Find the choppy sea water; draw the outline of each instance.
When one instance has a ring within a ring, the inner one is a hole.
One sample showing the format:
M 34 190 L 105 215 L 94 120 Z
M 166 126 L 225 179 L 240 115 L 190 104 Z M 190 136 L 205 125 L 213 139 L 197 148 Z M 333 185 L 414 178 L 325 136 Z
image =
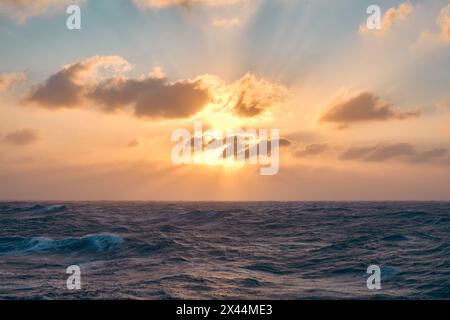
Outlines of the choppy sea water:
M 109 202 L 75 203 L 0 203 L 0 299 L 338 299 L 342 298 L 371 299 L 450 299 L 450 203 L 350 202 L 184 203 Z M 68 290 L 66 284 L 66 267 L 77 264 L 81 269 L 81 290 L 75 291 Z M 368 290 L 366 268 L 373 263 L 381 267 L 381 290 Z

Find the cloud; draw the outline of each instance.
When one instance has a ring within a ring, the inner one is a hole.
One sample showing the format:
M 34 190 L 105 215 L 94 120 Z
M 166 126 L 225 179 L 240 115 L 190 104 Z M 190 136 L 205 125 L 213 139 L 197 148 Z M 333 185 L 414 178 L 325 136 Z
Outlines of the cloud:
M 2 0 L 0 3 L 0 13 L 14 18 L 18 23 L 24 23 L 31 17 L 40 15 L 45 14 L 48 10 L 53 9 L 61 10 L 70 5 L 75 4 L 83 4 L 86 0 Z
M 194 80 L 182 80 L 172 83 L 168 82 L 166 78 L 155 78 L 151 76 L 140 79 L 131 79 L 117 78 L 109 79 L 99 84 L 86 96 L 91 100 L 103 106 L 105 110 L 118 110 L 130 105 L 134 108 L 134 114 L 139 117 L 183 118 L 191 116 L 203 109 L 210 100 L 210 96 L 207 88 L 202 87 L 202 82 L 200 79 Z
M 171 83 L 166 79 L 160 69 L 155 69 L 149 76 L 145 76 L 135 79 L 128 79 L 119 74 L 132 68 L 126 60 L 118 56 L 96 56 L 91 58 L 66 66 L 56 73 L 52 75 L 43 83 L 34 88 L 31 93 L 24 100 L 25 104 L 35 104 L 48 109 L 79 108 L 89 102 L 93 102 L 101 106 L 101 110 L 110 112 L 131 107 L 136 117 L 153 117 L 176 118 L 186 117 L 194 114 L 201 110 L 209 101 L 209 94 L 208 89 L 203 87 L 200 79 L 192 80 L 182 80 Z M 101 68 L 114 71 L 114 75 L 110 77 L 101 77 L 98 72 Z
M 431 150 L 418 153 L 415 154 L 415 155 L 411 160 L 415 162 L 425 162 L 431 159 L 441 158 L 447 155 L 448 154 L 448 150 L 443 148 L 436 148 Z
M 155 70 L 150 75 L 136 79 L 127 79 L 118 74 L 108 78 L 101 78 L 98 73 L 100 68 L 111 69 L 115 72 L 122 72 L 130 69 L 131 65 L 121 57 L 115 56 L 96 56 L 91 58 L 69 65 L 48 78 L 44 84 L 38 85 L 24 101 L 26 103 L 34 103 L 47 109 L 78 108 L 90 101 L 102 106 L 103 111 L 114 111 L 132 107 L 136 116 L 141 117 L 160 117 L 171 118 L 186 117 L 194 114 L 203 108 L 209 101 L 208 90 L 201 87 L 201 80 L 181 80 L 170 84 L 160 70 Z
M 449 4 L 441 10 L 438 20 L 438 23 L 441 29 L 441 38 L 449 43 L 450 39 L 450 4 Z
M 136 138 L 132 139 L 128 144 L 128 147 L 131 148 L 139 146 L 139 144 L 140 144 L 138 139 Z
M 420 111 L 419 110 L 403 112 L 396 110 L 390 104 L 383 102 L 380 98 L 369 92 L 364 92 L 345 100 L 338 101 L 330 106 L 319 119 L 320 122 L 325 122 L 339 124 L 341 128 L 344 128 L 350 124 L 355 123 L 373 121 L 384 121 L 394 119 L 401 120 L 420 116 Z
M 13 145 L 19 146 L 23 146 L 31 144 L 39 140 L 41 138 L 40 137 L 37 131 L 33 129 L 21 129 L 23 130 L 18 130 L 8 134 L 1 140 L 4 142 Z
M 131 65 L 125 60 L 118 56 L 94 56 L 94 57 L 69 65 L 65 66 L 59 71 L 51 76 L 43 83 L 34 88 L 32 92 L 24 100 L 25 103 L 35 103 L 42 107 L 49 109 L 72 108 L 79 107 L 83 102 L 83 97 L 90 88 L 96 84 L 97 78 L 97 73 L 100 68 L 112 69 L 114 71 L 118 72 L 131 69 Z
M 215 17 L 212 22 L 213 27 L 228 29 L 241 26 L 242 22 L 240 18 L 239 17 L 227 18 L 221 18 Z
M 68 68 L 62 70 L 48 78 L 45 84 L 40 85 L 24 100 L 27 102 L 35 103 L 47 109 L 57 109 L 65 107 L 69 108 L 72 107 L 77 107 L 82 101 L 82 97 L 83 85 L 77 84 L 74 78 L 76 74 L 75 68 Z
M 223 142 L 224 147 L 221 155 L 222 159 L 227 157 L 227 149 L 233 148 L 233 157 L 237 159 L 239 154 L 244 154 L 243 158 L 247 160 L 251 158 L 251 153 L 250 153 L 252 146 L 257 146 L 257 150 L 259 150 L 259 145 L 267 145 L 267 154 L 269 157 L 272 153 L 272 140 L 270 139 L 257 141 L 253 141 L 244 140 L 244 144 L 242 150 L 238 150 L 232 146 L 238 145 L 238 140 L 239 136 L 236 135 L 233 139 L 233 144 L 230 146 L 224 138 Z M 285 148 L 291 146 L 291 141 L 285 138 L 281 137 L 278 142 L 279 144 L 279 148 Z M 261 155 L 260 151 L 257 151 L 257 154 Z
M 216 6 L 224 6 L 238 4 L 247 0 L 132 0 L 139 8 L 144 9 L 158 9 L 176 6 L 191 7 L 195 5 Z
M 5 74 L 0 74 L 0 92 L 9 90 L 12 87 L 17 84 L 26 80 L 26 75 L 22 73 L 3 73 Z
M 443 45 L 450 44 L 450 4 L 443 8 L 442 8 L 436 22 L 439 27 L 439 33 L 434 33 L 425 31 L 421 33 L 417 41 L 412 45 L 413 49 L 430 48 L 438 47 Z
M 325 143 L 321 144 L 315 143 L 316 144 L 311 144 L 307 145 L 301 150 L 297 150 L 294 154 L 294 156 L 299 157 L 303 157 L 314 156 L 322 154 L 330 149 L 329 145 Z
M 426 162 L 444 157 L 448 153 L 448 149 L 438 148 L 426 151 L 420 151 L 412 145 L 407 143 L 397 143 L 393 144 L 387 143 L 381 143 L 370 147 L 354 147 L 347 150 L 338 157 L 342 160 L 357 160 L 369 162 L 382 162 L 394 159 L 398 159 L 413 162 Z
M 271 83 L 263 79 L 259 79 L 250 74 L 247 74 L 229 87 L 230 97 L 227 103 L 227 107 L 231 106 L 232 112 L 241 117 L 253 117 L 261 114 L 268 110 L 273 108 L 283 103 L 287 97 L 288 90 L 283 86 L 281 85 Z
M 281 85 L 273 84 L 263 79 L 259 79 L 248 73 L 235 83 L 227 84 L 218 78 L 211 75 L 205 75 L 192 79 L 183 79 L 171 82 L 166 77 L 160 68 L 156 68 L 148 75 L 144 75 L 137 78 L 127 78 L 122 74 L 133 67 L 125 60 L 117 56 L 97 56 L 65 66 L 42 83 L 34 87 L 31 91 L 23 100 L 23 104 L 33 104 L 48 109 L 55 110 L 65 108 L 80 108 L 93 104 L 103 111 L 108 112 L 123 110 L 130 110 L 136 117 L 145 118 L 185 118 L 196 114 L 203 109 L 210 103 L 216 103 L 217 111 L 230 113 L 242 117 L 252 117 L 263 113 L 280 104 L 286 97 L 287 89 Z M 113 74 L 106 76 L 101 73 L 101 69 Z
M 202 6 L 208 9 L 206 13 L 212 15 L 211 19 L 200 19 L 197 21 L 208 21 L 213 27 L 225 30 L 231 30 L 242 26 L 246 24 L 256 11 L 256 8 L 260 5 L 260 0 L 133 0 L 133 2 L 140 10 L 159 10 L 171 7 L 180 7 L 190 9 Z
M 409 15 L 413 12 L 414 8 L 410 3 L 406 2 L 401 4 L 397 7 L 392 7 L 387 10 L 382 19 L 381 24 L 381 30 L 371 30 L 367 29 L 366 23 L 360 24 L 359 32 L 363 34 L 368 34 L 366 33 L 383 35 L 390 31 L 393 25 L 401 21 L 406 20 Z
M 224 137 L 221 132 L 218 135 L 214 133 L 206 133 L 193 137 L 185 143 L 185 147 L 190 147 L 193 152 L 195 149 L 195 143 L 198 142 L 205 154 L 211 155 L 218 160 L 225 159 L 232 150 L 231 156 L 235 158 L 242 154 L 244 159 L 251 159 L 250 151 L 253 146 L 257 148 L 254 150 L 259 150 L 259 145 L 267 145 L 267 155 L 271 155 L 272 149 L 272 139 L 258 139 L 257 134 L 258 130 L 255 130 L 256 136 L 247 132 L 237 133 L 229 137 Z M 286 148 L 292 145 L 290 140 L 280 136 L 278 143 L 279 148 Z M 241 146 L 238 148 L 235 146 Z
M 84 4 L 88 0 L 1 0 L 0 5 L 0 13 L 13 17 L 18 23 L 24 23 L 31 17 L 42 15 L 53 9 L 61 11 L 70 5 L 76 4 L 79 5 Z M 180 6 L 189 8 L 195 6 L 200 5 L 216 7 L 221 6 L 228 6 L 248 2 L 248 0 L 131 0 L 137 7 L 143 10 L 146 9 L 161 9 L 176 6 Z

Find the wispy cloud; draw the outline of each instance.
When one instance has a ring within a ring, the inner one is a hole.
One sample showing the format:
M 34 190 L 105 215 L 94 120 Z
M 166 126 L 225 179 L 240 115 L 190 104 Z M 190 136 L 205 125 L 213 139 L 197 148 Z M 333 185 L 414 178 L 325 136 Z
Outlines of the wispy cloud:
M 431 32 L 425 31 L 421 33 L 417 41 L 413 45 L 413 49 L 421 49 L 432 48 L 450 44 L 450 4 L 443 8 L 442 8 L 436 21 L 439 28 L 439 32 Z
M 412 162 L 426 162 L 441 158 L 448 154 L 448 149 L 438 148 L 425 151 L 417 150 L 416 147 L 408 143 L 380 143 L 376 145 L 368 147 L 354 147 L 347 150 L 338 157 L 342 160 L 359 160 L 369 162 L 382 162 L 394 159 Z
M 202 13 L 206 15 L 206 19 L 201 19 L 204 21 L 208 21 L 213 27 L 226 30 L 234 29 L 245 25 L 250 18 L 255 12 L 261 0 L 132 0 L 135 5 L 142 10 L 161 10 L 166 8 L 179 7 L 190 10 L 202 7 L 206 10 Z
M 13 17 L 16 21 L 20 23 L 24 23 L 31 17 L 41 15 L 47 12 L 51 9 L 61 10 L 69 5 L 74 4 L 82 4 L 87 0 L 2 0 L 0 3 L 0 12 L 4 13 L 5 15 Z
M 0 74 L 0 92 L 9 90 L 10 88 L 19 83 L 25 81 L 27 77 L 24 73 L 3 73 L 5 74 Z
M 138 147 L 139 145 L 140 144 L 138 139 L 136 138 L 132 139 L 128 144 L 128 146 L 129 148 Z
M 40 139 L 40 136 L 37 130 L 31 129 L 22 129 L 10 133 L 6 135 L 5 136 L 2 140 L 4 142 L 12 145 L 19 146 L 24 146 L 32 144 Z
M 190 7 L 197 5 L 216 6 L 224 6 L 238 4 L 247 0 L 132 0 L 139 8 L 144 9 L 158 9 L 165 8 L 173 6 L 177 6 Z
M 223 18 L 215 17 L 212 23 L 214 27 L 222 28 L 227 29 L 241 26 L 242 22 L 240 18 L 238 17 L 227 18 Z
M 294 152 L 294 156 L 299 157 L 307 157 L 320 155 L 330 150 L 330 145 L 326 143 L 315 143 L 307 145 L 302 149 L 298 150 Z

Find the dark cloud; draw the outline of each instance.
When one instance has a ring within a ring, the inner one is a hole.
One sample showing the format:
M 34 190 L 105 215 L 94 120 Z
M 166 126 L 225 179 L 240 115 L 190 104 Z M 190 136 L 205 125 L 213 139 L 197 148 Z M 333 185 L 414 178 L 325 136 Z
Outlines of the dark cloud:
M 24 100 L 25 103 L 34 103 L 42 107 L 50 109 L 69 108 L 81 107 L 85 93 L 94 85 L 95 87 L 97 72 L 100 68 L 108 68 L 114 71 L 121 70 L 125 70 L 131 68 L 127 61 L 118 56 L 96 56 L 65 66 L 59 71 L 51 76 L 42 84 L 36 86 L 28 96 Z
M 1 140 L 4 142 L 13 145 L 19 146 L 23 146 L 31 144 L 39 140 L 40 139 L 39 135 L 37 131 L 33 129 L 21 129 L 23 130 L 18 130 L 8 134 Z
M 57 109 L 65 107 L 70 108 L 75 107 L 79 107 L 82 102 L 83 86 L 75 83 L 73 79 L 73 76 L 75 68 L 71 67 L 72 68 L 64 69 L 49 77 L 45 83 L 38 86 L 33 91 L 25 100 L 27 102 L 32 102 L 48 109 Z
M 311 144 L 306 146 L 301 150 L 297 150 L 294 154 L 294 156 L 299 157 L 315 156 L 323 153 L 329 150 L 330 148 L 328 144 Z
M 404 112 L 399 111 L 394 109 L 392 105 L 382 101 L 380 98 L 369 92 L 364 92 L 343 102 L 339 102 L 333 105 L 320 117 L 320 121 L 339 124 L 342 128 L 352 123 L 372 121 L 382 121 L 394 119 L 401 120 L 414 117 L 418 117 L 421 114 L 419 110 Z
M 25 100 L 25 103 L 33 103 L 48 109 L 73 108 L 78 108 L 93 102 L 101 106 L 101 110 L 109 112 L 129 108 L 134 112 L 135 116 L 141 117 L 181 118 L 193 115 L 202 109 L 211 100 L 209 90 L 203 86 L 202 80 L 182 80 L 171 83 L 165 78 L 152 75 L 135 79 L 128 79 L 118 76 L 111 76 L 107 78 L 99 78 L 96 71 L 100 68 L 129 68 L 128 62 L 117 56 L 96 56 L 67 66 L 47 79 L 43 84 L 37 86 Z
M 427 151 L 418 151 L 413 145 L 406 143 L 401 143 L 391 144 L 381 143 L 371 147 L 359 147 L 351 148 L 341 154 L 339 158 L 342 160 L 357 160 L 371 162 L 381 162 L 393 159 L 399 159 L 412 162 L 426 162 L 443 157 L 449 152 L 446 149 L 438 148 Z
M 132 106 L 137 117 L 153 117 L 176 118 L 187 117 L 195 114 L 201 110 L 210 100 L 209 90 L 202 88 L 200 80 L 192 81 L 185 80 L 172 83 L 168 83 L 166 79 L 149 77 L 144 79 L 111 79 L 98 84 L 92 91 L 87 94 L 88 98 L 103 106 L 104 110 L 111 111 L 121 109 L 128 106 Z

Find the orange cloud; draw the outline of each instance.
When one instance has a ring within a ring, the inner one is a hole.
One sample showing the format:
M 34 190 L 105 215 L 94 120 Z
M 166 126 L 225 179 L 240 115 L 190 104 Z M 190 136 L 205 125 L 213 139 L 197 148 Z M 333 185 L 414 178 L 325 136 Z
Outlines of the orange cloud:
M 315 144 L 310 144 L 305 146 L 302 150 L 298 150 L 294 152 L 294 156 L 299 157 L 303 157 L 316 156 L 324 153 L 330 150 L 330 145 L 325 143 L 313 143 Z
M 12 87 L 18 83 L 22 82 L 26 80 L 26 75 L 22 73 L 3 73 L 5 74 L 0 74 L 0 92 L 9 90 Z
M 426 162 L 441 158 L 448 154 L 448 149 L 438 148 L 426 151 L 419 151 L 412 145 L 408 143 L 397 143 L 393 144 L 387 143 L 381 143 L 374 146 L 368 147 L 357 147 L 351 148 L 341 154 L 339 158 L 342 160 L 359 160 L 369 162 L 381 162 L 393 159 L 405 160 L 411 162 Z
M 139 145 L 140 144 L 138 139 L 136 138 L 132 139 L 128 144 L 128 146 L 129 148 L 138 147 Z
M 441 38 L 447 41 L 450 41 L 450 4 L 449 4 L 441 10 L 438 20 L 438 23 L 441 29 Z
M 100 110 L 108 112 L 129 109 L 138 117 L 163 118 L 182 118 L 191 116 L 197 113 L 210 103 L 215 105 L 219 111 L 228 112 L 240 117 L 251 117 L 256 116 L 282 103 L 286 96 L 288 90 L 281 85 L 273 84 L 263 79 L 258 79 L 251 74 L 247 74 L 234 83 L 227 85 L 216 77 L 209 75 L 200 76 L 195 79 L 185 79 L 169 82 L 160 68 L 156 68 L 149 75 L 139 77 L 134 79 L 123 76 L 123 72 L 130 69 L 131 65 L 121 57 L 115 56 L 96 56 L 91 58 L 65 66 L 59 71 L 49 77 L 45 82 L 34 87 L 31 92 L 22 101 L 26 104 L 34 104 L 47 109 L 76 108 L 92 103 L 100 107 Z M 105 68 L 114 72 L 113 76 L 105 77 L 101 76 L 100 70 Z
M 413 12 L 414 8 L 410 3 L 406 2 L 401 4 L 397 7 L 392 7 L 387 10 L 382 19 L 381 24 L 381 30 L 371 30 L 367 29 L 366 23 L 362 24 L 359 29 L 359 33 L 384 34 L 390 31 L 393 25 L 401 21 L 406 20 L 409 15 Z
M 430 47 L 434 47 L 450 43 L 450 4 L 443 8 L 442 8 L 436 22 L 439 27 L 440 31 L 438 33 L 424 32 L 421 33 L 419 38 L 412 48 Z
M 142 10 L 150 9 L 157 10 L 172 7 L 176 7 L 191 8 L 201 6 L 213 8 L 218 8 L 227 7 L 226 10 L 221 10 L 221 12 L 215 12 L 215 15 L 211 19 L 211 25 L 214 27 L 226 30 L 237 28 L 245 24 L 255 12 L 256 7 L 259 5 L 259 0 L 133 0 L 133 3 Z
M 157 9 L 164 8 L 172 6 L 181 6 L 190 7 L 194 5 L 220 6 L 237 4 L 246 0 L 132 0 L 138 7 L 142 9 L 151 8 Z
M 217 18 L 214 18 L 212 23 L 214 27 L 222 28 L 227 29 L 241 26 L 242 21 L 241 20 L 239 17 L 227 18 L 221 18 L 215 17 Z
M 266 111 L 283 103 L 287 97 L 288 90 L 284 86 L 271 83 L 263 79 L 259 79 L 250 74 L 247 74 L 239 80 L 229 86 L 229 99 L 226 104 L 226 106 L 231 108 L 232 113 L 241 117 L 251 117 L 259 115 Z
M 75 4 L 81 4 L 85 2 L 85 0 L 2 0 L 0 3 L 0 12 L 6 13 L 6 15 L 11 16 L 16 19 L 20 23 L 24 23 L 29 18 L 35 16 L 41 15 L 45 13 L 51 8 L 55 8 L 60 10 L 70 5 Z
M 8 134 L 4 137 L 2 141 L 9 144 L 17 146 L 25 146 L 33 143 L 39 140 L 41 138 L 40 137 L 37 131 L 33 129 L 21 129 L 23 130 L 18 130 Z

